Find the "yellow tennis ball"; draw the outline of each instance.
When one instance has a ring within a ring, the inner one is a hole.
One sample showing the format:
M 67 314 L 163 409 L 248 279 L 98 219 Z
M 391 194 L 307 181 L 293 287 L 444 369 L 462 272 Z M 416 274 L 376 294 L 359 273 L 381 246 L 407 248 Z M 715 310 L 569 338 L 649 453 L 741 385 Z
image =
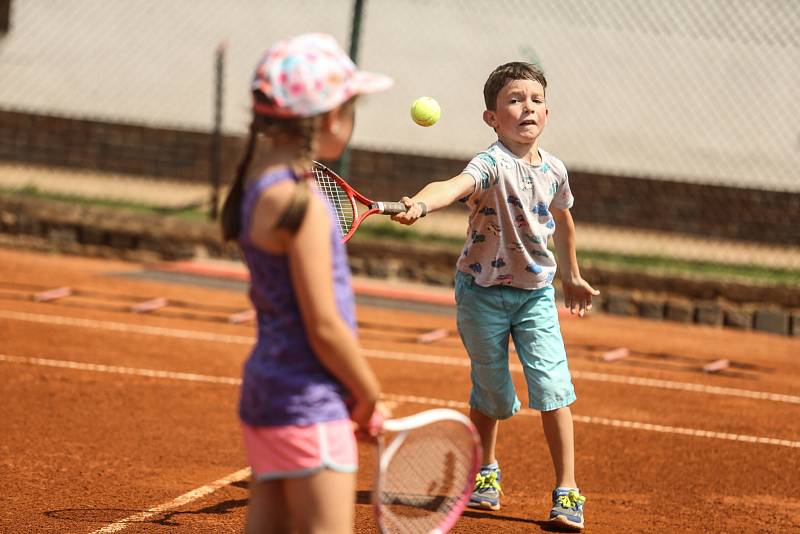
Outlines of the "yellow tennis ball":
M 439 119 L 441 115 L 441 109 L 437 101 L 429 96 L 417 98 L 412 104 L 411 109 L 411 117 L 416 124 L 427 127 L 435 124 Z

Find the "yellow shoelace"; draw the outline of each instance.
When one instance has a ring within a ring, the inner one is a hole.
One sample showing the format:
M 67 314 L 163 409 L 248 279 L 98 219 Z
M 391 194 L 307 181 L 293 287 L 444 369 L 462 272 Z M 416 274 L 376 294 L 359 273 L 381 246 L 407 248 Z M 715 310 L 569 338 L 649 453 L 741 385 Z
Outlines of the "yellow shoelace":
M 567 508 L 575 508 L 577 504 L 582 504 L 585 502 L 586 498 L 576 491 L 572 490 L 567 493 L 568 494 L 558 496 L 557 500 L 562 507 Z
M 497 471 L 489 471 L 487 475 L 482 475 L 480 472 L 476 474 L 476 489 L 483 489 L 491 487 L 502 493 L 501 487 L 497 479 Z

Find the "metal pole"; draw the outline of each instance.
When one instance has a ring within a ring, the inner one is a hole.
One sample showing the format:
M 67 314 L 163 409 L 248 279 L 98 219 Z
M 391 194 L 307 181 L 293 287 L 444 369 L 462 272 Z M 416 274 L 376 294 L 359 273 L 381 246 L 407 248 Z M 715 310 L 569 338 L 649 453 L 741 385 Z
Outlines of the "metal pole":
M 214 115 L 210 151 L 210 184 L 211 190 L 209 218 L 215 221 L 218 217 L 219 193 L 221 174 L 221 133 L 223 104 L 222 104 L 224 84 L 223 78 L 226 42 L 222 42 L 216 49 L 215 82 Z
M 0 0 L 0 36 L 8 33 L 11 27 L 11 10 L 12 12 L 11 4 L 12 0 Z
M 358 53 L 362 20 L 365 0 L 354 0 L 353 14 L 351 26 L 351 31 L 349 53 L 352 60 L 356 63 L 358 63 Z
M 353 14 L 352 18 L 349 48 L 349 54 L 354 63 L 358 64 L 358 55 L 360 40 L 360 36 L 364 7 L 366 0 L 354 0 L 353 7 Z M 350 155 L 350 149 L 346 148 L 336 165 L 336 172 L 344 177 L 349 177 Z

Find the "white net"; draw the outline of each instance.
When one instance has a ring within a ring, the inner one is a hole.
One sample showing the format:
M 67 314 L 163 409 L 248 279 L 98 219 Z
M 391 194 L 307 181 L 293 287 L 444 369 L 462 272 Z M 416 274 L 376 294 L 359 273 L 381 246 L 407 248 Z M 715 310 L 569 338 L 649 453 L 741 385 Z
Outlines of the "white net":
M 339 230 L 341 235 L 344 236 L 350 231 L 358 214 L 355 203 L 324 166 L 316 163 L 313 169 L 316 189 L 322 193 L 329 201 L 335 212 Z

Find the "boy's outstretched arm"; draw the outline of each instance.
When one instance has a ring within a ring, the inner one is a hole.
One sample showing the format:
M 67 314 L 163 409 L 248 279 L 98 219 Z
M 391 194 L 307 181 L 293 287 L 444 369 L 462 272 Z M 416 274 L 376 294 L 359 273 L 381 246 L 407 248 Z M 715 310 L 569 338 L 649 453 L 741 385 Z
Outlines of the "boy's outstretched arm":
M 419 203 L 423 203 L 429 213 L 447 206 L 458 200 L 471 194 L 475 187 L 475 179 L 470 175 L 464 173 L 447 180 L 432 182 L 428 184 L 413 197 L 404 197 L 400 200 L 409 208 L 405 213 L 393 215 L 392 219 L 402 224 L 411 225 L 423 215 L 423 210 Z
M 592 306 L 592 296 L 598 296 L 600 292 L 591 287 L 586 281 L 581 278 L 577 261 L 575 242 L 575 230 L 573 220 L 569 209 L 559 209 L 551 206 L 550 209 L 556 223 L 556 229 L 553 237 L 556 250 L 556 257 L 561 274 L 565 305 L 572 314 L 578 313 L 582 317 Z

